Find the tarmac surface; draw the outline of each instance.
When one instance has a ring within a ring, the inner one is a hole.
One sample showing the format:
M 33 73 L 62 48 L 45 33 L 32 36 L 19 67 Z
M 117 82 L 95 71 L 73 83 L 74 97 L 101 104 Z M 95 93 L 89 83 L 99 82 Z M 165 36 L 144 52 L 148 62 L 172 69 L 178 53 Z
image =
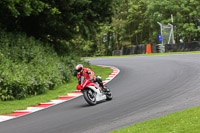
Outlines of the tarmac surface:
M 102 102 L 94 106 L 89 106 L 83 98 L 83 96 L 74 99 L 40 111 L 14 119 L 13 119 L 0 123 L 0 133 L 74 133 L 102 133 L 125 127 L 126 126 L 166 115 L 170 113 L 175 112 L 200 105 L 200 54 L 188 54 L 186 55 L 175 55 L 153 56 L 126 57 L 110 58 L 88 59 L 93 65 L 103 65 L 114 66 L 120 69 L 120 73 L 110 82 L 106 85 L 111 89 L 113 96 L 113 100 L 106 102 Z

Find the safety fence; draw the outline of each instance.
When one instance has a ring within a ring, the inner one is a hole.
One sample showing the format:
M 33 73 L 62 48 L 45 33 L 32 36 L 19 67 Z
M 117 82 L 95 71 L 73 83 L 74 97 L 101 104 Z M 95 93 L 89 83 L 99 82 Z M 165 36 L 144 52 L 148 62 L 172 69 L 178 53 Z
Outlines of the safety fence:
M 112 53 L 113 56 L 125 55 L 140 54 L 145 54 L 146 52 L 146 48 L 147 44 L 142 44 L 133 46 L 125 47 L 121 50 L 114 50 Z M 151 53 L 156 53 L 157 52 L 157 48 L 156 44 L 151 44 Z
M 168 44 L 164 45 L 164 50 L 162 51 L 167 52 L 177 52 L 194 51 L 200 51 L 200 42 L 198 41 L 194 42 L 186 43 L 172 44 Z M 112 53 L 113 56 L 127 55 L 138 54 L 143 54 L 147 53 L 147 45 L 150 45 L 148 44 L 139 44 L 141 45 L 137 45 L 126 47 L 125 47 L 121 50 L 114 50 Z M 159 53 L 163 50 L 161 50 L 161 45 L 159 44 L 150 44 L 151 46 L 151 53 Z
M 112 50 L 112 55 L 115 56 L 119 56 L 123 55 L 123 50 L 114 50 L 113 52 Z
M 166 44 L 165 47 L 165 52 L 179 52 L 194 51 L 200 51 L 200 42 L 196 41 L 196 42 L 185 43 L 173 44 Z

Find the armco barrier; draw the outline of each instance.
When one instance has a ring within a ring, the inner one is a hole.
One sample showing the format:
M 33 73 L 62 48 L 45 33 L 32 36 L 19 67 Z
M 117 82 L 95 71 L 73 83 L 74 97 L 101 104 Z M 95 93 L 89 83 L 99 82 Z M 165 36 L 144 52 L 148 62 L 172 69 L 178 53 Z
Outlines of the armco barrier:
M 141 45 L 137 45 L 123 48 L 123 55 L 137 54 L 145 54 L 146 52 L 146 45 L 144 44 L 139 44 Z
M 123 55 L 123 51 L 121 50 L 115 50 L 113 51 L 112 52 L 112 56 L 119 56 Z
M 166 44 L 165 47 L 165 52 L 179 52 L 194 51 L 200 51 L 200 42 L 196 41 L 194 42 L 186 43 L 172 44 Z
M 164 52 L 178 52 L 195 51 L 200 51 L 200 43 L 199 41 L 195 41 L 195 42 L 186 43 L 170 44 L 165 44 L 164 47 Z M 145 54 L 146 52 L 146 45 L 144 44 L 139 44 L 141 45 L 137 45 L 126 47 L 125 47 L 121 50 L 117 50 L 113 51 L 113 56 L 116 55 L 124 55 L 141 54 Z M 162 44 L 151 44 L 151 53 L 159 53 L 160 51 L 160 45 Z
M 122 50 L 122 55 L 126 55 L 139 54 L 145 54 L 146 52 L 146 44 L 141 44 L 139 45 L 135 45 L 127 47 L 124 47 Z M 151 53 L 157 53 L 157 48 L 156 44 L 151 44 Z
M 157 46 L 158 45 L 154 43 L 152 44 L 151 45 L 151 52 L 154 53 L 158 53 Z

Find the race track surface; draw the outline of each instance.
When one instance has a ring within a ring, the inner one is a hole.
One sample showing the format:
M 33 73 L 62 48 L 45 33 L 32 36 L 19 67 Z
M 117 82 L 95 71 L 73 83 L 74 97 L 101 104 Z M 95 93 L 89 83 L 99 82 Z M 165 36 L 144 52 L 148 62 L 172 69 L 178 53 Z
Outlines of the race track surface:
M 95 106 L 89 106 L 84 100 L 82 96 L 77 98 L 43 110 L 11 120 L 0 123 L 0 133 L 74 133 L 72 132 L 99 133 L 106 132 L 136 123 L 160 117 L 168 114 L 174 112 L 199 105 L 200 97 L 200 54 L 192 54 L 188 55 L 177 55 L 155 56 L 127 57 L 96 59 L 88 59 L 92 64 L 114 66 L 120 69 L 119 75 L 109 83 L 107 84 L 111 89 L 113 96 L 113 101 L 99 103 Z

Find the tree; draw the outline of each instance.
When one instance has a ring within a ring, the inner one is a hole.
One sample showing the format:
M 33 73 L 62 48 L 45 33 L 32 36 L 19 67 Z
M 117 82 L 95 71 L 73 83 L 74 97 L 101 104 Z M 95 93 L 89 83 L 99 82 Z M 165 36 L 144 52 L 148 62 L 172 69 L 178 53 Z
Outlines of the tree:
M 133 31 L 129 33 L 132 38 L 130 41 L 132 42 L 130 43 L 137 45 L 143 43 L 147 43 L 147 42 L 149 39 L 149 37 L 146 31 L 147 28 L 148 30 L 149 25 L 148 18 L 146 14 L 147 6 L 144 0 L 131 0 L 129 3 L 129 14 L 127 18 L 130 26 L 132 26 L 129 28 Z
M 160 22 L 166 24 L 171 23 L 171 14 L 173 14 L 174 18 L 175 33 L 176 41 L 179 41 L 180 38 L 185 38 L 185 41 L 190 42 L 188 41 L 197 40 L 200 38 L 199 32 L 200 34 L 200 30 L 199 26 L 200 24 L 199 17 L 200 19 L 200 15 L 198 12 L 200 8 L 200 1 L 198 0 L 153 0 L 151 1 L 152 2 L 148 1 L 149 7 L 148 5 L 147 13 L 150 17 L 151 25 L 152 28 L 156 28 L 156 22 Z M 154 35 L 158 34 L 156 33 L 158 32 L 154 31 Z
M 83 38 L 88 38 L 88 34 L 94 33 L 99 23 L 107 21 L 112 14 L 112 7 L 111 9 L 112 0 L 66 0 L 23 0 L 15 0 L 17 1 L 9 0 L 2 0 L 0 3 L 1 18 L 4 18 L 0 22 L 0 26 L 10 31 L 20 31 L 25 32 L 29 35 L 44 39 L 50 38 L 52 40 L 56 41 L 61 39 L 70 40 L 76 34 L 82 34 Z

